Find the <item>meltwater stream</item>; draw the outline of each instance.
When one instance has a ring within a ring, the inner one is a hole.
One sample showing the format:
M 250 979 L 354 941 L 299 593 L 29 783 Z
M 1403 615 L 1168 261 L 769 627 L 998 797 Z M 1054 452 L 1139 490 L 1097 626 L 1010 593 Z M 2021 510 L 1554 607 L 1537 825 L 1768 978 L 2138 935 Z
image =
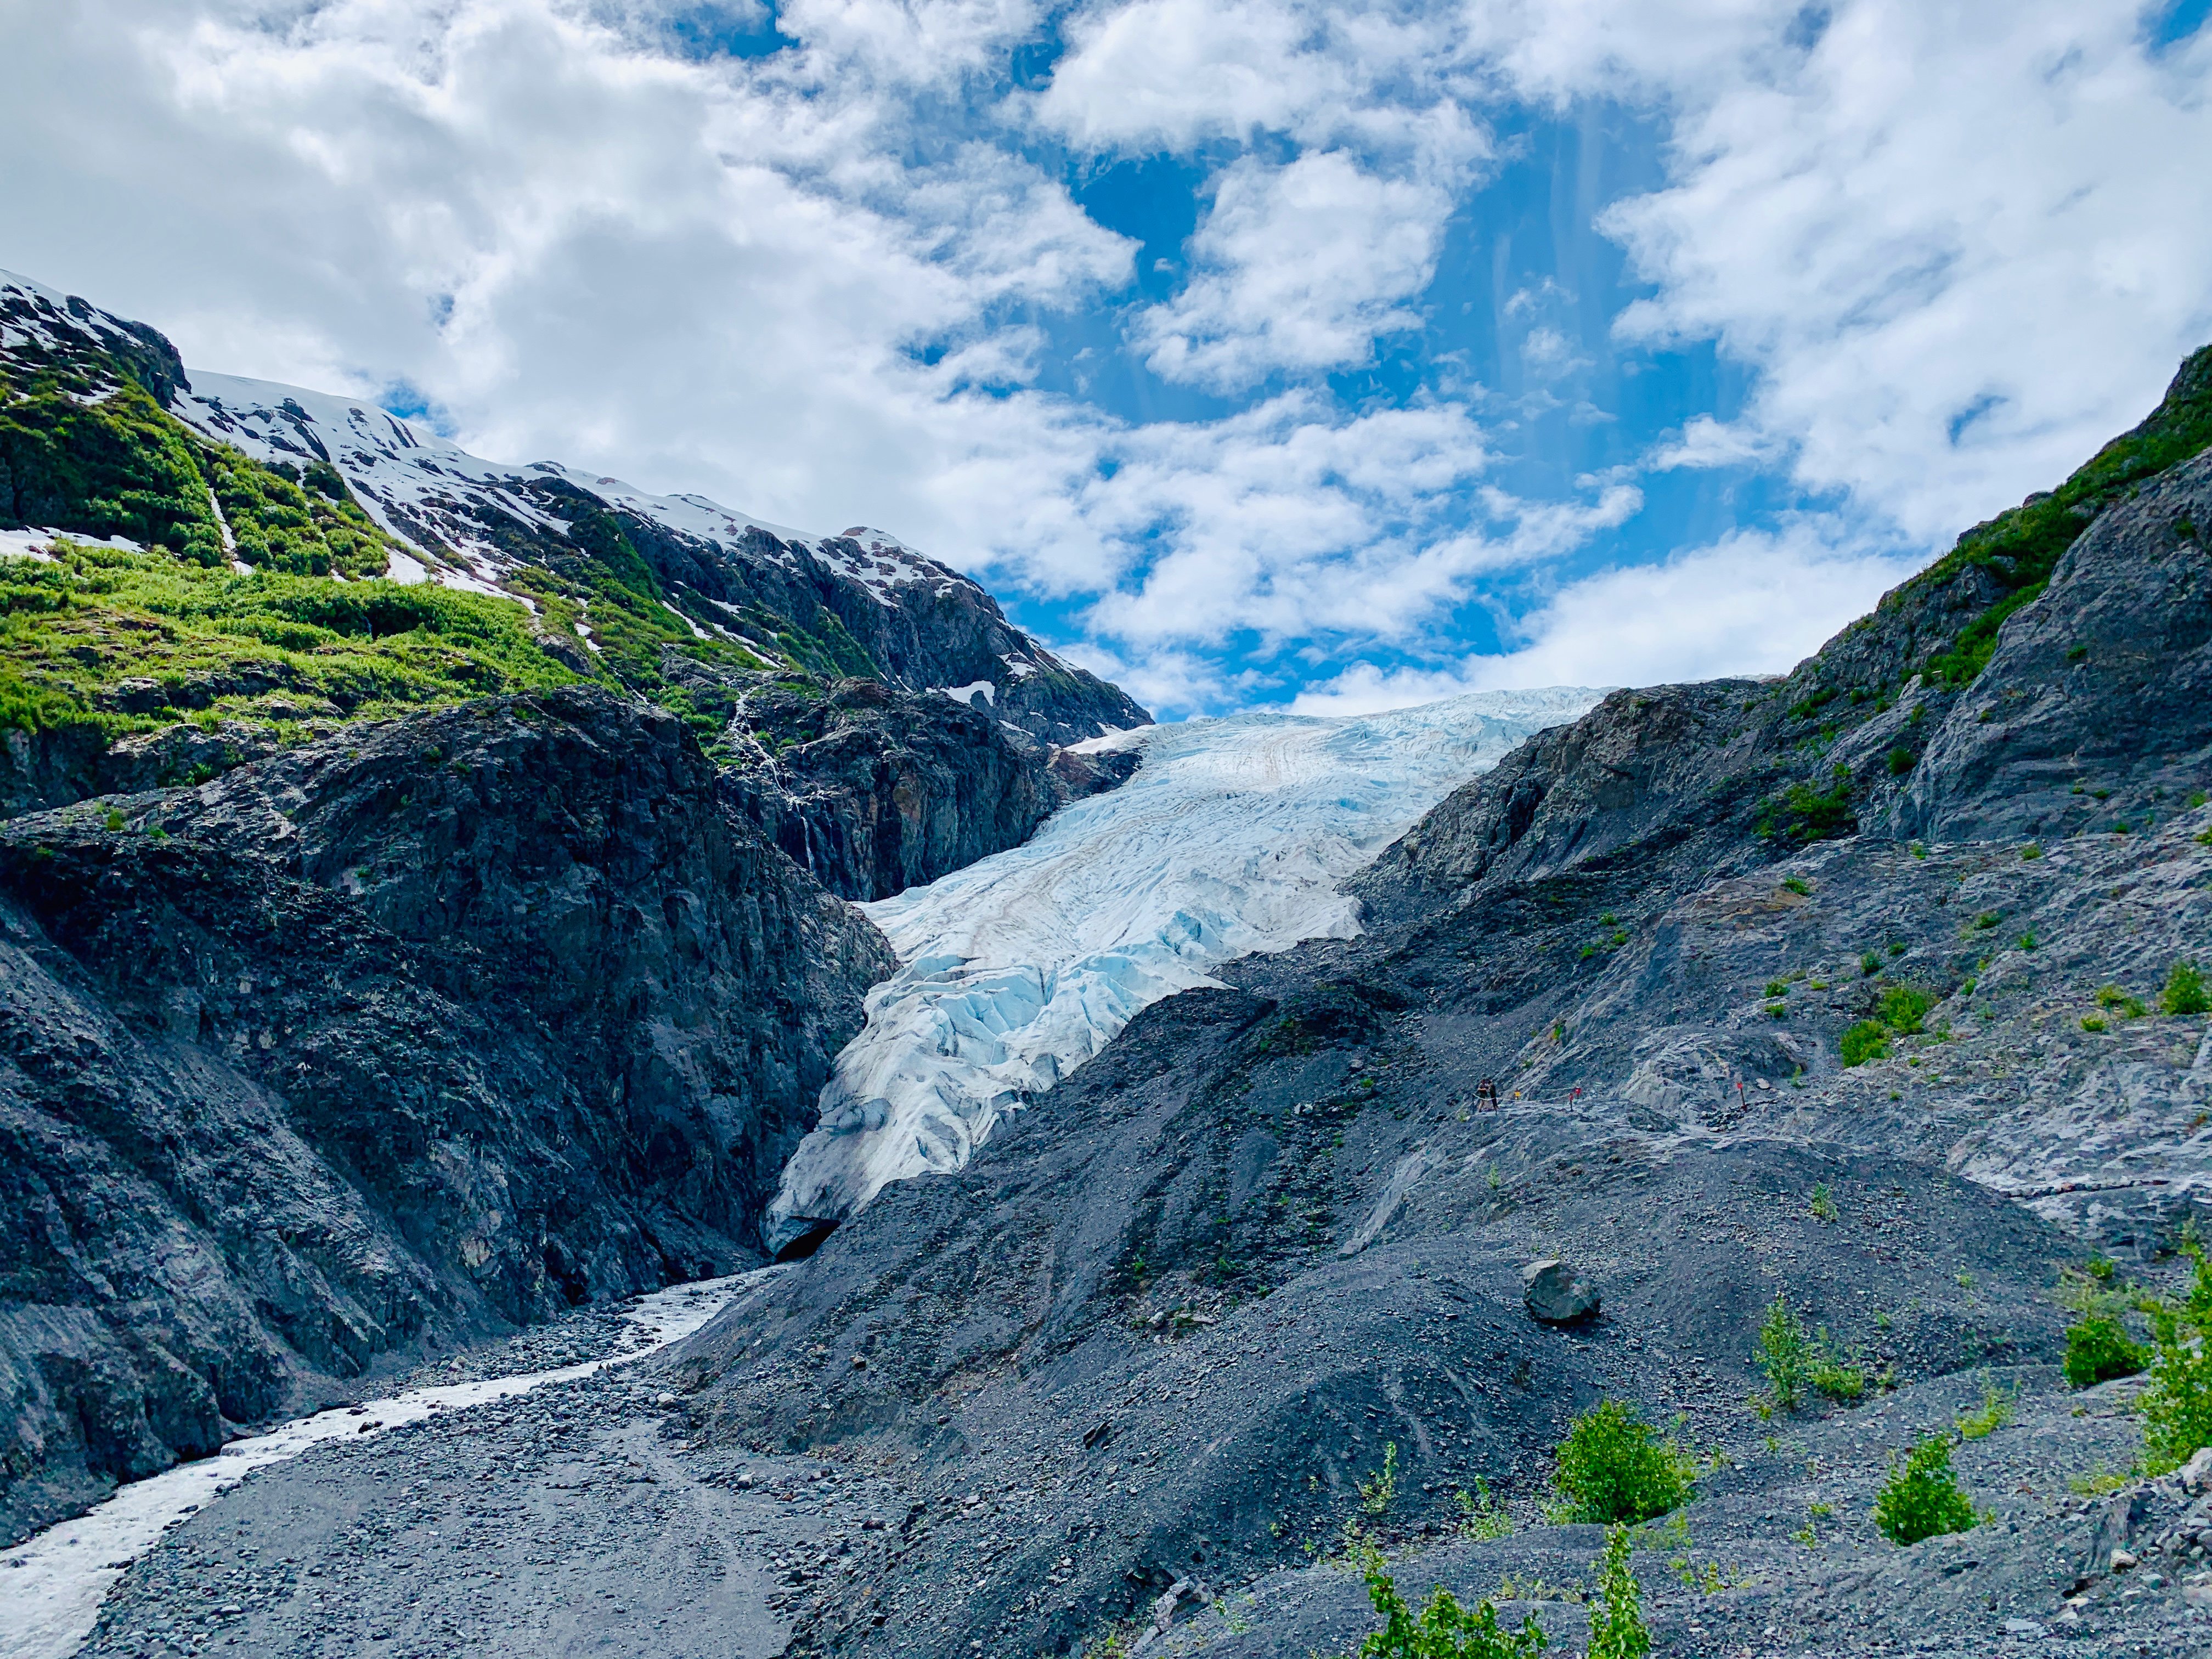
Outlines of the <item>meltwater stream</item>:
M 1478 694 L 1371 716 L 1325 720 L 1258 714 L 1138 729 L 1082 746 L 1138 749 L 1142 765 L 1127 785 L 1062 809 L 1027 843 L 865 908 L 893 945 L 902 967 L 868 995 L 866 1028 L 839 1055 L 816 1128 L 787 1165 L 768 1228 L 779 1246 L 852 1212 L 890 1181 L 960 1167 L 1006 1114 L 1091 1058 L 1146 1006 L 1184 989 L 1216 983 L 1211 970 L 1236 957 L 1358 933 L 1358 907 L 1340 887 L 1448 793 L 1537 731 L 1570 720 L 1600 700 L 1596 690 L 1559 689 Z
M 129 1564 L 156 1542 L 163 1531 L 263 1466 L 295 1457 L 323 1441 L 373 1434 L 635 1361 L 689 1337 L 752 1284 L 786 1269 L 770 1267 L 731 1277 L 673 1286 L 645 1297 L 625 1316 L 638 1328 L 635 1345 L 599 1360 L 490 1380 L 422 1388 L 357 1406 L 339 1407 L 231 1443 L 219 1454 L 123 1486 L 108 1501 L 0 1553 L 0 1659 L 69 1659 L 93 1631 L 101 1602 Z

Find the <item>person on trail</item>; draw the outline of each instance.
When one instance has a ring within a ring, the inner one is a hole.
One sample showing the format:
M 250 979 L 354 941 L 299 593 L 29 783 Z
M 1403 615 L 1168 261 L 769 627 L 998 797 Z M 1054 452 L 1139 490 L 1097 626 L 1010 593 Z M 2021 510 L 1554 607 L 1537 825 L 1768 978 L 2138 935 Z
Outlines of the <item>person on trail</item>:
M 1481 1109 L 1493 1109 L 1497 1107 L 1498 1095 L 1495 1084 L 1490 1078 L 1485 1077 L 1480 1081 L 1476 1093 L 1478 1104 Z

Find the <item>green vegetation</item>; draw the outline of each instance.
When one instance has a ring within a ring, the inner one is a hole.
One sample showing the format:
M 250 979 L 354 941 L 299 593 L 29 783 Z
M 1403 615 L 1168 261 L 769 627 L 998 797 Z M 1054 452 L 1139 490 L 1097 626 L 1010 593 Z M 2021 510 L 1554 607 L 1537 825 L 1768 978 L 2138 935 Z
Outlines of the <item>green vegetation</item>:
M 2172 967 L 2160 996 L 2160 1006 L 2168 1015 L 2190 1015 L 2204 1013 L 2212 1009 L 2212 998 L 2209 998 L 2201 971 L 2193 963 L 2178 960 Z
M 1479 1474 L 1475 1480 L 1476 1492 L 1471 1496 L 1462 1488 L 1455 1494 L 1462 1515 L 1457 1527 L 1462 1536 L 1476 1540 L 1492 1540 L 1510 1536 L 1516 1531 L 1511 1516 L 1492 1493 L 1486 1480 Z
M 234 573 L 146 553 L 62 543 L 52 562 L 0 561 L 0 725 L 37 730 L 88 725 L 111 737 L 193 718 L 210 725 L 223 716 L 291 721 L 317 714 L 360 719 L 495 693 L 549 688 L 577 679 L 534 643 L 525 609 L 515 602 L 434 586 Z
M 2118 1316 L 2092 1315 L 2069 1327 L 2064 1369 L 2069 1384 L 2085 1389 L 2113 1378 L 2140 1374 L 2149 1363 L 2150 1351 L 2133 1340 Z
M 1401 1596 L 1379 1553 L 1371 1553 L 1361 1562 L 1370 1604 L 1382 1626 L 1367 1636 L 1357 1651 L 1357 1659 L 1539 1659 L 1547 1647 L 1544 1633 L 1531 1614 L 1518 1631 L 1507 1631 L 1498 1623 L 1494 1602 L 1485 1597 L 1470 1613 L 1440 1585 L 1418 1615 L 1413 1613 Z
M 1905 1547 L 1935 1535 L 1971 1530 L 1979 1520 L 1971 1502 L 1959 1487 L 1950 1464 L 1950 1442 L 1947 1436 L 1932 1436 L 1917 1443 L 1900 1464 L 1893 1455 L 1888 1478 L 1878 1493 L 1873 1516 L 1879 1528 L 1895 1543 Z
M 1841 1361 L 1834 1355 L 1826 1329 L 1809 1333 L 1785 1297 L 1778 1295 L 1768 1309 L 1761 1327 L 1754 1361 L 1766 1377 L 1772 1407 L 1795 1412 L 1809 1393 L 1817 1393 L 1844 1404 L 1854 1403 L 1863 1396 L 1868 1382 L 1863 1368 Z
M 1901 776 L 1911 771 L 1917 762 L 1917 757 L 1909 750 L 1900 745 L 1889 749 L 1884 759 L 1887 768 L 1892 776 Z
M 1810 842 L 1856 833 L 1857 823 L 1850 805 L 1852 784 L 1848 768 L 1839 763 L 1833 768 L 1828 788 L 1820 791 L 1806 781 L 1791 784 L 1778 799 L 1770 799 L 1762 811 L 1756 831 L 1763 837 Z
M 220 568 L 234 557 L 256 568 L 292 574 L 362 577 L 382 574 L 392 543 L 352 498 L 339 474 L 327 464 L 263 465 L 235 450 L 208 442 L 167 414 L 135 380 L 102 386 L 86 376 L 46 372 L 26 385 L 0 371 L 0 473 L 12 481 L 15 509 L 28 520 L 102 540 L 118 535 L 198 567 Z M 235 545 L 228 555 L 223 542 L 226 524 Z
M 1958 1419 L 1959 1432 L 1963 1441 L 1984 1438 L 2011 1421 L 2014 1415 L 2013 1395 L 1997 1389 L 1985 1376 L 1983 1386 L 1983 1401 L 1980 1407 L 1961 1414 Z
M 1671 1438 L 1661 1437 L 1632 1407 L 1607 1398 L 1577 1419 L 1556 1449 L 1555 1482 L 1570 1520 L 1603 1524 L 1640 1522 L 1676 1509 L 1687 1499 L 1696 1473 L 1695 1460 Z
M 2020 856 L 2024 860 L 2031 861 L 2040 860 L 2045 854 L 2039 843 L 2031 842 L 2026 844 L 2021 848 Z
M 1640 1590 L 1630 1565 L 1631 1541 L 1626 1527 L 1617 1524 L 1608 1530 L 1606 1552 L 1599 1568 L 1599 1602 L 1591 1610 L 1588 1659 L 1646 1659 L 1653 1643 L 1640 1613 Z
M 1811 1194 L 1808 1207 L 1810 1214 L 1824 1224 L 1835 1222 L 1838 1218 L 1839 1212 L 1826 1182 L 1815 1183 Z
M 1885 988 L 1876 1007 L 1876 1017 L 1893 1032 L 1900 1036 L 1921 1033 L 1924 1016 L 1934 1005 L 1935 999 L 1928 993 L 1915 987 L 1899 983 Z
M 1839 1052 L 1842 1063 L 1847 1067 L 1855 1067 L 1863 1063 L 1887 1059 L 1890 1054 L 1889 1032 L 1878 1020 L 1858 1021 L 1844 1030 L 1839 1039 Z
M 2179 1467 L 2198 1449 L 2212 1443 L 2212 1263 L 2194 1237 L 2184 1246 L 2195 1264 L 2189 1297 L 2179 1304 L 2165 1299 L 2148 1301 L 2144 1308 L 2151 1323 L 2155 1347 L 2147 1384 L 2136 1404 L 2144 1425 L 2146 1466 L 2152 1474 Z
M 1812 890 L 1810 884 L 1803 878 L 1793 876 L 1784 879 L 1781 884 L 1782 887 L 1799 896 L 1809 896 Z
M 1387 1512 L 1395 1496 L 1398 1480 L 1398 1449 L 1395 1442 L 1387 1443 L 1382 1467 L 1372 1476 L 1361 1479 L 1358 1483 L 1363 1510 L 1371 1516 L 1380 1516 Z
M 2106 984 L 2096 992 L 2095 1000 L 2102 1008 L 2119 1013 L 2124 1018 L 2142 1018 L 2148 1012 L 2144 1002 L 2114 984 Z
M 2132 431 L 2112 441 L 2055 491 L 2036 497 L 1963 534 L 1953 550 L 1911 584 L 1944 586 L 1977 565 L 1996 580 L 2000 596 L 1922 667 L 1929 683 L 1963 686 L 1973 680 L 1990 660 L 2002 623 L 2042 592 L 2059 559 L 2100 510 L 2142 481 L 2212 446 L 2212 347 L 2186 360 L 2160 406 Z

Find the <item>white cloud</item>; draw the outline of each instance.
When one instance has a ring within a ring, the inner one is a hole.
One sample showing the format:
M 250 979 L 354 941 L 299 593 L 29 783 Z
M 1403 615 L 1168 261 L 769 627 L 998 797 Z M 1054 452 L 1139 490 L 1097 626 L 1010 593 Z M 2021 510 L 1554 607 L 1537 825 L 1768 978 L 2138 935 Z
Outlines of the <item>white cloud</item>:
M 1291 706 L 1302 714 L 1360 713 L 1417 703 L 1474 690 L 1553 685 L 1639 685 L 1786 672 L 1825 641 L 1842 622 L 1869 611 L 1882 592 L 1911 574 L 1917 561 L 1826 542 L 1819 525 L 1805 521 L 1775 533 L 1739 532 L 1659 564 L 1607 569 L 1573 582 L 1518 623 L 1513 648 L 1443 666 L 1382 668 L 1359 662 L 1299 696 Z
M 1765 465 L 1854 497 L 1850 521 L 1927 545 L 2062 473 L 2148 407 L 2179 355 L 2212 332 L 2212 215 L 2204 211 L 2212 40 L 2147 56 L 2132 4 L 2057 0 L 1835 0 L 1824 28 L 1798 0 L 1471 0 L 1466 6 L 1173 0 L 1082 4 L 1063 23 L 1069 50 L 1041 93 L 1005 91 L 1009 58 L 1062 15 L 1040 0 L 794 0 L 776 18 L 798 48 L 756 60 L 716 55 L 691 26 L 703 16 L 758 26 L 755 0 L 0 0 L 3 263 L 167 328 L 202 366 L 368 393 L 404 382 L 481 453 L 553 457 L 800 524 L 879 523 L 955 562 L 1069 605 L 1134 684 L 1206 702 L 1266 694 L 1268 684 L 1218 665 L 1231 648 L 1401 656 L 1449 662 L 1439 621 L 1486 592 L 1510 626 L 1515 594 L 1538 598 L 1504 657 L 1422 673 L 1606 680 L 1741 667 L 1846 619 L 1891 563 L 1806 524 L 1550 591 L 1546 567 L 1638 511 L 1632 476 L 1582 481 L 1540 502 L 1503 492 L 1484 421 L 1565 407 L 1593 419 L 1592 332 L 1574 295 L 1543 283 L 1508 301 L 1503 340 L 1532 382 L 1517 404 L 1463 375 L 1400 404 L 1346 408 L 1323 379 L 1427 316 L 1443 238 L 1492 161 L 1486 125 L 1518 100 L 1565 109 L 1617 99 L 1668 133 L 1664 184 L 1607 216 L 1653 290 L 1620 324 L 1627 341 L 1711 340 L 1753 372 L 1747 407 L 1691 419 L 1644 466 Z M 1164 301 L 1128 313 L 1133 245 L 1085 216 L 1045 139 L 1091 159 L 1170 154 L 1212 170 L 1185 279 Z M 1090 312 L 1127 335 L 1157 372 L 1233 400 L 1222 418 L 1131 424 L 1037 388 L 1058 319 Z M 1414 686 L 1412 672 L 1338 681 L 1338 697 Z M 1788 591 L 1761 586 L 1762 548 Z
M 1645 464 L 1653 471 L 1700 470 L 1738 465 L 1770 459 L 1777 446 L 1761 432 L 1742 423 L 1722 423 L 1708 415 L 1700 415 L 1687 422 L 1678 436 L 1656 447 Z
M 2059 478 L 2153 405 L 2179 358 L 2212 334 L 2212 216 L 2203 211 L 2212 118 L 2203 94 L 2212 43 L 2203 34 L 2162 62 L 2145 54 L 2137 6 L 2027 0 L 1931 7 L 1915 0 L 1850 0 L 1808 52 L 1782 51 L 1783 29 L 1743 30 L 1755 7 L 1720 7 L 1729 51 L 1685 63 L 1674 46 L 1644 36 L 1620 53 L 1676 103 L 1669 186 L 1618 205 L 1606 220 L 1660 291 L 1621 320 L 1634 339 L 1711 338 L 1760 371 L 1748 424 L 1796 447 L 1796 476 L 1813 488 L 1843 488 L 1930 543 Z M 1565 67 L 1547 58 L 1548 84 L 1595 87 L 1603 76 Z M 1638 8 L 1595 7 L 1618 21 Z
M 1197 273 L 1176 299 L 1146 313 L 1135 331 L 1149 367 L 1164 378 L 1232 390 L 1261 380 L 1276 369 L 1313 370 L 1366 362 L 1377 335 L 1419 326 L 1421 316 L 1404 303 L 1428 287 L 1455 195 L 1443 183 L 1377 176 L 1342 152 L 1323 150 L 1278 167 L 1248 157 L 1228 168 L 1217 182 L 1214 202 L 1191 250 Z

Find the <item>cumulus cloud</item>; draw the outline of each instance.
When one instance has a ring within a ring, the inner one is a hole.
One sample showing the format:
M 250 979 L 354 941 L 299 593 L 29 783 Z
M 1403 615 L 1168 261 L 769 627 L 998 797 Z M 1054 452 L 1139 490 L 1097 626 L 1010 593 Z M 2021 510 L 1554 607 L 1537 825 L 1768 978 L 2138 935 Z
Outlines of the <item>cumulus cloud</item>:
M 1568 585 L 1515 624 L 1513 648 L 1437 667 L 1383 667 L 1360 662 L 1300 695 L 1291 706 L 1300 713 L 1351 714 L 1419 703 L 1469 691 L 1541 685 L 1647 685 L 1735 674 L 1784 673 L 1820 645 L 1843 620 L 1861 614 L 1917 566 L 1916 559 L 1838 547 L 1825 538 L 1822 526 L 1807 521 L 1775 532 L 1738 532 L 1658 564 L 1608 568 Z
M 1322 369 L 1367 362 L 1377 335 L 1419 326 L 1421 317 L 1404 303 L 1429 286 L 1454 192 L 1441 182 L 1377 176 L 1340 151 L 1322 151 L 1277 167 L 1249 157 L 1227 170 L 1218 183 L 1213 205 L 1193 244 L 1196 276 L 1174 300 L 1146 313 L 1136 331 L 1150 367 L 1165 378 L 1231 390 L 1264 380 L 1275 369 Z
M 1485 0 L 1418 6 L 1365 0 L 0 0 L 3 263 L 168 329 L 193 364 L 374 396 L 402 386 L 477 452 L 520 461 L 550 456 L 798 524 L 878 523 L 1012 591 L 1053 602 L 1081 650 L 1176 708 L 1273 695 L 1314 661 L 1368 660 L 1313 695 L 1341 702 L 1511 680 L 1616 680 L 1780 666 L 1959 527 L 2057 477 L 2148 407 L 2179 356 L 2212 331 L 2212 216 L 2202 211 L 2212 41 L 2150 51 L 2133 7 L 2047 1 Z M 1508 301 L 1498 344 L 1531 388 L 1511 404 L 1443 356 L 1434 290 L 1449 236 L 1501 163 L 1491 126 L 1612 102 L 1663 134 L 1658 183 L 1603 212 L 1649 289 L 1615 328 L 1625 356 L 1707 341 L 1749 373 L 1747 401 L 1625 444 L 1639 469 L 1532 489 L 1511 424 L 1564 404 L 1596 420 L 1601 340 L 1551 283 Z M 1755 467 L 1842 511 L 1636 566 L 1620 547 L 1649 471 Z M 1066 182 L 1121 159 L 1167 155 L 1203 178 L 1199 214 L 1170 291 L 1138 299 L 1133 242 L 1089 217 Z M 1045 372 L 1067 323 L 1214 412 L 1164 422 L 1084 402 Z M 1423 383 L 1354 405 L 1330 379 L 1410 340 L 1435 355 Z M 1449 620 L 1480 601 L 1492 605 L 1512 648 L 1473 664 L 1455 659 Z M 1009 65 L 1056 37 L 1066 47 L 1040 86 L 1016 87 Z M 762 57 L 723 49 L 771 24 L 789 46 Z

